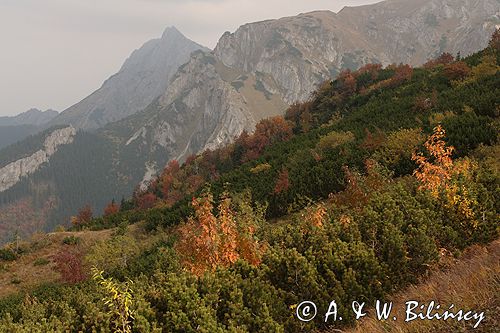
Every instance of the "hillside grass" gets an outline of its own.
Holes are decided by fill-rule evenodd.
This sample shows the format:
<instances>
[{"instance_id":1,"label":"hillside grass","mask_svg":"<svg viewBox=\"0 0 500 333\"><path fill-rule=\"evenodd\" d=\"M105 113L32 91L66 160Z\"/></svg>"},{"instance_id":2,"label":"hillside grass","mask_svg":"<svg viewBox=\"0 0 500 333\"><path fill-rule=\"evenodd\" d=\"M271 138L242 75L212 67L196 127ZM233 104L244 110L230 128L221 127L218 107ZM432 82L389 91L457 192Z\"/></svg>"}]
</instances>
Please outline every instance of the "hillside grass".
<instances>
[{"instance_id":1,"label":"hillside grass","mask_svg":"<svg viewBox=\"0 0 500 333\"><path fill-rule=\"evenodd\" d=\"M398 319L394 321L378 321L373 316L359 322L357 327L342 332L349 333L386 333L393 332L422 333L439 332L444 333L467 332L497 332L500 327L500 319L498 315L500 310L500 238L486 246L475 245L466 249L459 260L449 256L442 256L438 268L433 270L431 274L420 283L412 286L401 292L389 297L389 301L394 302L395 315ZM405 313L405 302L409 300L415 300L423 302L434 300L441 304L455 304L455 309L471 309L477 311L485 311L485 318L477 328L473 330L471 322L441 321L418 320L408 323L404 323ZM325 330L324 333L339 333L338 329Z\"/></svg>"},{"instance_id":2,"label":"hillside grass","mask_svg":"<svg viewBox=\"0 0 500 333\"><path fill-rule=\"evenodd\" d=\"M53 258L57 253L71 247L77 247L85 254L89 252L97 243L109 241L113 237L119 228L113 228L96 231L84 230L86 231L72 231L56 232L44 234L41 233L34 235L30 241L25 241L19 244L20 253L15 261L4 261L0 260L0 299L11 295L30 291L43 285L59 283L61 278L60 274L57 272ZM137 223L126 228L125 235L132 237L141 249L146 249L158 238L147 236L143 230L143 223ZM3 248L13 249L16 245L10 244ZM76 240L72 244L71 240Z\"/></svg>"}]
</instances>

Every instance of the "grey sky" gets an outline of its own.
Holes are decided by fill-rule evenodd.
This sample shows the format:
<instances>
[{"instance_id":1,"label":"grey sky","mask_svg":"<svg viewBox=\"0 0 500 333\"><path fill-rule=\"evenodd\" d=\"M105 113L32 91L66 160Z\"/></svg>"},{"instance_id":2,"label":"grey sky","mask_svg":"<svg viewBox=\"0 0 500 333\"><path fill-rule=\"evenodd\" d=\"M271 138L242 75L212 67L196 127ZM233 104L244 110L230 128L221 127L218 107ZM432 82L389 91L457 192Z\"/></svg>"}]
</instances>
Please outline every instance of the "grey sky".
<instances>
[{"instance_id":1,"label":"grey sky","mask_svg":"<svg viewBox=\"0 0 500 333\"><path fill-rule=\"evenodd\" d=\"M166 26L174 25L189 38L212 49L223 32L236 30L241 24L266 19L294 15L304 12L323 9L337 11L344 7L378 2L380 0L0 0L0 116L17 114L33 107L44 109L51 108L61 111L80 100L98 88L106 78L116 72L131 52L150 39L159 37Z\"/></svg>"}]
</instances>

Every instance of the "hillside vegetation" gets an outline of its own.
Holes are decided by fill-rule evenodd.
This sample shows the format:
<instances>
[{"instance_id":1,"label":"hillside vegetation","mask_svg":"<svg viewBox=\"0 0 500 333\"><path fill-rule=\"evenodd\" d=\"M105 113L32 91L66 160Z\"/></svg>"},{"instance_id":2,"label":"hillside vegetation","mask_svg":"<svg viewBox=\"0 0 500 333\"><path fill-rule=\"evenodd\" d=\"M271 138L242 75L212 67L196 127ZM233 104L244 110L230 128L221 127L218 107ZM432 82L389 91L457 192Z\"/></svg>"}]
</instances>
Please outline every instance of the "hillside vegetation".
<instances>
[{"instance_id":1,"label":"hillside vegetation","mask_svg":"<svg viewBox=\"0 0 500 333\"><path fill-rule=\"evenodd\" d=\"M354 72L344 71L334 80L322 84L308 102L291 106L285 116L260 121L253 134L243 133L232 145L190 157L181 165L173 160L146 190L136 190L132 199L107 205L105 216L93 218L90 207L83 208L72 220L76 230L93 231L116 228L108 239L83 250L77 241L69 241L63 252L51 259L61 279L59 283L40 286L28 292L10 295L0 301L0 327L7 332L77 332L306 332L330 327L344 329L356 323L349 304L354 300L373 303L420 281L439 261L441 252L458 256L468 246L488 243L498 238L499 228L498 118L500 109L499 36L497 31L487 49L462 60L446 54L422 67L368 65ZM312 300L323 310L331 301L336 299L343 322L324 323L321 317L307 323L297 320L295 309L303 300ZM143 221L146 246L141 246L127 233L128 225ZM23 256L13 245L2 252L3 258L20 261Z\"/></svg>"},{"instance_id":2,"label":"hillside vegetation","mask_svg":"<svg viewBox=\"0 0 500 333\"><path fill-rule=\"evenodd\" d=\"M395 309L400 309L396 315L400 319L406 318L403 311L405 307L404 303L409 300L437 300L442 304L455 304L457 308L467 309L478 309L485 312L485 321L476 329L460 323L437 321L417 321L410 323L406 323L402 320L394 322L383 322L370 318L363 321L354 329L346 330L346 333L359 333L368 332L372 333L401 332L440 332L444 333L465 332L496 332L500 326L498 311L500 307L500 241L497 240L486 247L474 246L468 249L461 260L442 260L447 263L439 271L435 272L423 282L391 297ZM331 333L337 333L333 329Z\"/></svg>"}]
</instances>

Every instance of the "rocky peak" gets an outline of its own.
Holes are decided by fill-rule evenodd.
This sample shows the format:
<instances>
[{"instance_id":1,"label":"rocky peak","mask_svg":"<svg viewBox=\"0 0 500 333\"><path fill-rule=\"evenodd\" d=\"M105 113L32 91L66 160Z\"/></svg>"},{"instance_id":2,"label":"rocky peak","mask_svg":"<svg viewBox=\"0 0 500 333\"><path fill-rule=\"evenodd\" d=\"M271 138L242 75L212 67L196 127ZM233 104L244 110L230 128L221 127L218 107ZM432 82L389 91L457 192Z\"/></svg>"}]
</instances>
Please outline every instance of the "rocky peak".
<instances>
[{"instance_id":1,"label":"rocky peak","mask_svg":"<svg viewBox=\"0 0 500 333\"><path fill-rule=\"evenodd\" d=\"M157 97L165 91L170 80L180 66L189 60L190 54L196 50L208 50L204 47L185 38L175 27L169 27L164 32L161 38L151 40L147 42L140 48L134 51L122 66L119 72L105 81L101 88L80 102L64 111L50 123L50 125L63 124L71 124L78 128L89 129L95 129L101 127L110 122L117 121L144 109Z\"/></svg>"},{"instance_id":2,"label":"rocky peak","mask_svg":"<svg viewBox=\"0 0 500 333\"><path fill-rule=\"evenodd\" d=\"M181 39L187 38L174 26L170 26L165 29L162 35L161 39L169 40L183 38Z\"/></svg>"}]
</instances>

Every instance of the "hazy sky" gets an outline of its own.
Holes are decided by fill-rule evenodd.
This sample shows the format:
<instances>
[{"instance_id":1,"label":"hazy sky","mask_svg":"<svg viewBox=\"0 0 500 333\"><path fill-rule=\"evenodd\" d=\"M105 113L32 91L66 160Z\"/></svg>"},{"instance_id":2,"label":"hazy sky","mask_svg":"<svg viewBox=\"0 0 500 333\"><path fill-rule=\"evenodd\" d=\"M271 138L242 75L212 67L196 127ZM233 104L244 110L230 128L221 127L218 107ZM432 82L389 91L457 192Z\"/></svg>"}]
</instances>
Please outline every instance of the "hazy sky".
<instances>
[{"instance_id":1,"label":"hazy sky","mask_svg":"<svg viewBox=\"0 0 500 333\"><path fill-rule=\"evenodd\" d=\"M189 38L212 49L225 31L234 31L242 24L265 19L296 15L303 12L325 9L337 12L343 7L377 2L380 0L0 0L0 116L17 114L33 107L44 109L51 108L61 111L77 102L98 88L106 78L118 71L121 65L131 52L150 39L160 37L165 27L174 25Z\"/></svg>"}]
</instances>

